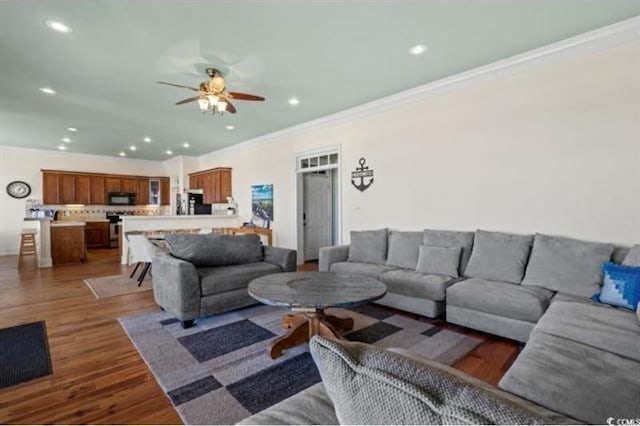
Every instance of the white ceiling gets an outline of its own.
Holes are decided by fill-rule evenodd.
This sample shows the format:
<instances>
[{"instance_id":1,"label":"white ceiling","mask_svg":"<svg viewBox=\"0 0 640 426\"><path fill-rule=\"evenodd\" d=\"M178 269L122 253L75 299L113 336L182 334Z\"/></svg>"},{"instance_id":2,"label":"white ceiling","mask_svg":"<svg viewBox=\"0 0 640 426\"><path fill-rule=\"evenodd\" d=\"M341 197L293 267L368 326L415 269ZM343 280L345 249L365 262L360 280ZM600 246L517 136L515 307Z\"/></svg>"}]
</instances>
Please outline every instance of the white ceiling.
<instances>
[{"instance_id":1,"label":"white ceiling","mask_svg":"<svg viewBox=\"0 0 640 426\"><path fill-rule=\"evenodd\" d=\"M0 145L53 149L63 144L71 151L113 156L124 150L128 157L163 160L175 154L198 155L348 108L613 23L640 14L640 1L435 1L425 2L161 1L105 1L15 0L0 2ZM259 94L268 98L264 103L235 101L238 113L215 117L200 114L195 103L175 107L174 102L193 95L190 91L156 84L157 79L193 86L205 79L204 70L209 65L226 71L228 90ZM56 33L43 24L49 18L66 23L74 30L69 34ZM422 56L408 55L408 49L419 42L429 47ZM54 95L42 94L38 87L51 87L58 92ZM301 104L294 108L286 101L293 96L300 98ZM142 137L151 136L152 143L143 143ZM79 129L75 134L65 130L71 126ZM71 137L72 143L61 142L62 137ZM190 148L181 147L186 140Z\"/></svg>"}]
</instances>

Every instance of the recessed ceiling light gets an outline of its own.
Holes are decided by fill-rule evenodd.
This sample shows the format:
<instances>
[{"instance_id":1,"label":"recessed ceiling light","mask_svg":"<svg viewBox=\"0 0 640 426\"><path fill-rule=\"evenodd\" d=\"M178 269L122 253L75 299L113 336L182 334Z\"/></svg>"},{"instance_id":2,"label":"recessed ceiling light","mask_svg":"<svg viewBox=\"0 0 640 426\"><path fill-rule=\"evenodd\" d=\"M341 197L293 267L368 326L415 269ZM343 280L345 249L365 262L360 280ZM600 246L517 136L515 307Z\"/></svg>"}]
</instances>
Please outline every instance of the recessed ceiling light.
<instances>
[{"instance_id":1,"label":"recessed ceiling light","mask_svg":"<svg viewBox=\"0 0 640 426\"><path fill-rule=\"evenodd\" d=\"M228 130L233 130L236 128L232 125L227 125L226 128Z\"/></svg>"},{"instance_id":2,"label":"recessed ceiling light","mask_svg":"<svg viewBox=\"0 0 640 426\"><path fill-rule=\"evenodd\" d=\"M167 150L166 153L168 155L172 155L173 154L171 150Z\"/></svg>"},{"instance_id":3,"label":"recessed ceiling light","mask_svg":"<svg viewBox=\"0 0 640 426\"><path fill-rule=\"evenodd\" d=\"M50 95L56 94L56 91L50 88L46 87L42 87L38 89L44 93Z\"/></svg>"},{"instance_id":4,"label":"recessed ceiling light","mask_svg":"<svg viewBox=\"0 0 640 426\"><path fill-rule=\"evenodd\" d=\"M77 128L72 127L68 127L67 130L72 132L76 132L77 130Z\"/></svg>"},{"instance_id":5,"label":"recessed ceiling light","mask_svg":"<svg viewBox=\"0 0 640 426\"><path fill-rule=\"evenodd\" d=\"M409 53L412 55L416 55L415 56L423 54L427 49L427 46L420 44L413 46L409 49Z\"/></svg>"},{"instance_id":6,"label":"recessed ceiling light","mask_svg":"<svg viewBox=\"0 0 640 426\"><path fill-rule=\"evenodd\" d=\"M143 140L145 143L149 143L151 142L151 138L149 137L144 137Z\"/></svg>"},{"instance_id":7,"label":"recessed ceiling light","mask_svg":"<svg viewBox=\"0 0 640 426\"><path fill-rule=\"evenodd\" d=\"M66 146L62 145L61 145L57 147L59 148L58 149L63 151L67 149Z\"/></svg>"},{"instance_id":8,"label":"recessed ceiling light","mask_svg":"<svg viewBox=\"0 0 640 426\"><path fill-rule=\"evenodd\" d=\"M289 99L288 102L290 105L295 106L299 105L300 101L300 100L294 97L293 97Z\"/></svg>"},{"instance_id":9,"label":"recessed ceiling light","mask_svg":"<svg viewBox=\"0 0 640 426\"><path fill-rule=\"evenodd\" d=\"M131 145L129 149L132 151L136 151L136 149L137 149L135 145Z\"/></svg>"},{"instance_id":10,"label":"recessed ceiling light","mask_svg":"<svg viewBox=\"0 0 640 426\"><path fill-rule=\"evenodd\" d=\"M65 138L62 138L62 141L66 143L70 143L71 141L71 139L67 137L63 137Z\"/></svg>"},{"instance_id":11,"label":"recessed ceiling light","mask_svg":"<svg viewBox=\"0 0 640 426\"><path fill-rule=\"evenodd\" d=\"M123 151L119 153L119 156L124 157L126 156L126 153Z\"/></svg>"},{"instance_id":12,"label":"recessed ceiling light","mask_svg":"<svg viewBox=\"0 0 640 426\"><path fill-rule=\"evenodd\" d=\"M190 146L191 145L187 142L185 142L181 145L185 148L189 148Z\"/></svg>"},{"instance_id":13,"label":"recessed ceiling light","mask_svg":"<svg viewBox=\"0 0 640 426\"><path fill-rule=\"evenodd\" d=\"M71 33L72 29L68 26L65 24L58 21L52 20L46 20L45 23L46 26L58 32L65 33Z\"/></svg>"}]
</instances>

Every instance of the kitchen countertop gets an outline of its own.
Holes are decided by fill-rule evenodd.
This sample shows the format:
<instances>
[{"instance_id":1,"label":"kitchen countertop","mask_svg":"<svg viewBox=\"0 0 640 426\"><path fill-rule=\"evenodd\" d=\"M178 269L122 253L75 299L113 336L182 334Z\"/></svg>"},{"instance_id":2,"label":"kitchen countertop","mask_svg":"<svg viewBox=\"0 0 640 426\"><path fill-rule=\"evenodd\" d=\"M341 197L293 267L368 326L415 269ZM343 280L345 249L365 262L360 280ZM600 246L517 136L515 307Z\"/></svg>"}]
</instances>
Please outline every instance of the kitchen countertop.
<instances>
[{"instance_id":1,"label":"kitchen countertop","mask_svg":"<svg viewBox=\"0 0 640 426\"><path fill-rule=\"evenodd\" d=\"M36 217L26 217L25 216L24 221L52 221L54 220L50 217L34 218Z\"/></svg>"},{"instance_id":2,"label":"kitchen countertop","mask_svg":"<svg viewBox=\"0 0 640 426\"><path fill-rule=\"evenodd\" d=\"M208 215L141 215L139 216L123 215L119 217L123 220L151 220L192 219L215 219L236 218L239 216L235 215L212 215L206 214Z\"/></svg>"},{"instance_id":3,"label":"kitchen countertop","mask_svg":"<svg viewBox=\"0 0 640 426\"><path fill-rule=\"evenodd\" d=\"M51 227L64 227L81 226L85 226L86 224L85 222L67 221L56 221L52 222Z\"/></svg>"}]
</instances>

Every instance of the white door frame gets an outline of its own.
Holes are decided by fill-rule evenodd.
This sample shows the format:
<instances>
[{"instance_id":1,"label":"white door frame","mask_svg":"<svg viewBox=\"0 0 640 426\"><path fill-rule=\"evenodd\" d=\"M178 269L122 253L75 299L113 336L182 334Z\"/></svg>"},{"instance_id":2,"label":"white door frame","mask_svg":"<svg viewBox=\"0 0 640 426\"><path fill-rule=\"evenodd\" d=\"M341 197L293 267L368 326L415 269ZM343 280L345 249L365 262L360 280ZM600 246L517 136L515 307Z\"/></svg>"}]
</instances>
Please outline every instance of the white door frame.
<instances>
[{"instance_id":1,"label":"white door frame","mask_svg":"<svg viewBox=\"0 0 640 426\"><path fill-rule=\"evenodd\" d=\"M342 244L342 185L341 166L342 160L341 145L328 147L295 153L294 158L295 163L294 168L294 192L296 211L293 226L294 235L296 235L297 262L298 266L304 263L304 238L303 215L304 211L303 196L303 180L302 175L306 172L337 169L337 204L335 208L337 212L336 222L337 232L337 240L333 243L338 244ZM300 166L300 160L307 157L320 156L330 154L338 154L338 159L337 164L330 164L323 166L302 169Z\"/></svg>"}]
</instances>

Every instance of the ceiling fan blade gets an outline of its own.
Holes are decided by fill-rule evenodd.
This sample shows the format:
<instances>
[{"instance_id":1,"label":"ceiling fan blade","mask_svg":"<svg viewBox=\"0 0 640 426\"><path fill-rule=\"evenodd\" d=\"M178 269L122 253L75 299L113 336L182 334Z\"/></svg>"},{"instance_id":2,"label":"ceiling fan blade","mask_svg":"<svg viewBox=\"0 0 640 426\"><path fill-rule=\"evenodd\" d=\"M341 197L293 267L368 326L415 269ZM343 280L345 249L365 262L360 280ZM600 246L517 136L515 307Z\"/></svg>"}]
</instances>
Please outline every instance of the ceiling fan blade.
<instances>
[{"instance_id":1,"label":"ceiling fan blade","mask_svg":"<svg viewBox=\"0 0 640 426\"><path fill-rule=\"evenodd\" d=\"M232 113L236 113L236 109L234 105L227 99L226 101L227 103L226 111Z\"/></svg>"},{"instance_id":2,"label":"ceiling fan blade","mask_svg":"<svg viewBox=\"0 0 640 426\"><path fill-rule=\"evenodd\" d=\"M229 92L229 93L232 97L232 98L240 100L257 101L263 101L266 99L263 97L255 95L236 92Z\"/></svg>"},{"instance_id":3,"label":"ceiling fan blade","mask_svg":"<svg viewBox=\"0 0 640 426\"><path fill-rule=\"evenodd\" d=\"M195 91L198 91L198 89L182 85L180 85L172 83L160 81L157 81L157 83L170 86L181 88L184 88Z\"/></svg>"},{"instance_id":4,"label":"ceiling fan blade","mask_svg":"<svg viewBox=\"0 0 640 426\"><path fill-rule=\"evenodd\" d=\"M199 96L195 96L197 97L193 97L181 100L181 101L176 102L176 105L180 105L195 101L199 99Z\"/></svg>"}]
</instances>

